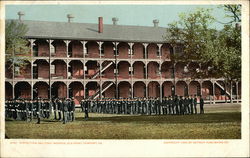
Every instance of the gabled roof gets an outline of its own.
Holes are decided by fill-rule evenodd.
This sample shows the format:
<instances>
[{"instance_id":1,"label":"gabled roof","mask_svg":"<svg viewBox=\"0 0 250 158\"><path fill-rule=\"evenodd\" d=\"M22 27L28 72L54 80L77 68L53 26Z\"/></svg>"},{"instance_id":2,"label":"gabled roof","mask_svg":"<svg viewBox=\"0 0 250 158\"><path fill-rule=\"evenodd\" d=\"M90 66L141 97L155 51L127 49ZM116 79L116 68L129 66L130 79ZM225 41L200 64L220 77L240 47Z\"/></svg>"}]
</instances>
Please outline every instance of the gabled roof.
<instances>
[{"instance_id":1,"label":"gabled roof","mask_svg":"<svg viewBox=\"0 0 250 158\"><path fill-rule=\"evenodd\" d=\"M161 43L165 43L166 41L164 37L169 36L167 33L167 28L159 27L135 26L121 25L117 25L103 24L103 33L98 33L98 24L82 23L77 23L57 22L41 21L37 21L23 20L22 22L27 25L29 29L26 35L27 38L36 38L57 39L80 40L84 40L107 41L116 41L121 42L119 41L132 42L144 42Z\"/></svg>"}]
</instances>

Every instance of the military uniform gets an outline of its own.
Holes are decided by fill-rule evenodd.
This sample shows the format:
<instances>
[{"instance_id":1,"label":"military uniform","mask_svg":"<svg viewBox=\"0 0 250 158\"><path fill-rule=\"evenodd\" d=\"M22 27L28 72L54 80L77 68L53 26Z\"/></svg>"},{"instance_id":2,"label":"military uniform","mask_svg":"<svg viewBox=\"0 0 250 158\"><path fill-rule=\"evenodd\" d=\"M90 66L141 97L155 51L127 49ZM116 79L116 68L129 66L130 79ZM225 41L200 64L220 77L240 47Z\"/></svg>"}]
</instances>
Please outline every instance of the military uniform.
<instances>
[{"instance_id":1,"label":"military uniform","mask_svg":"<svg viewBox=\"0 0 250 158\"><path fill-rule=\"evenodd\" d=\"M202 97L200 97L200 114L204 114L204 101Z\"/></svg>"}]
</instances>

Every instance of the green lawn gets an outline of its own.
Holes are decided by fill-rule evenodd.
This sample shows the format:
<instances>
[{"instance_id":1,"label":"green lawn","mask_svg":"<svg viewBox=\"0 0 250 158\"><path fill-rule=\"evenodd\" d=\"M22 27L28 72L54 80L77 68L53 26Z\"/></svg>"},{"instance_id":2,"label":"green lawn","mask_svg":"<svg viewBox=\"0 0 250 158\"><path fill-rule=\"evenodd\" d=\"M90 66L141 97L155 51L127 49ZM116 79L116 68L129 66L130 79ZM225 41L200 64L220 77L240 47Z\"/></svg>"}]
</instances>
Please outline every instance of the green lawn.
<instances>
[{"instance_id":1,"label":"green lawn","mask_svg":"<svg viewBox=\"0 0 250 158\"><path fill-rule=\"evenodd\" d=\"M83 119L84 114L78 111L76 114L76 121L65 124L57 121L45 119L41 121L41 124L36 124L36 120L31 122L7 120L5 125L6 127L6 136L10 138L38 138L42 139L46 138L51 139L241 139L241 111L240 113L241 106L238 104L222 104L220 105L205 105L205 115L186 115L182 116L172 115L149 116L141 115L124 115L98 114L90 113L90 117L87 121Z\"/></svg>"}]
</instances>

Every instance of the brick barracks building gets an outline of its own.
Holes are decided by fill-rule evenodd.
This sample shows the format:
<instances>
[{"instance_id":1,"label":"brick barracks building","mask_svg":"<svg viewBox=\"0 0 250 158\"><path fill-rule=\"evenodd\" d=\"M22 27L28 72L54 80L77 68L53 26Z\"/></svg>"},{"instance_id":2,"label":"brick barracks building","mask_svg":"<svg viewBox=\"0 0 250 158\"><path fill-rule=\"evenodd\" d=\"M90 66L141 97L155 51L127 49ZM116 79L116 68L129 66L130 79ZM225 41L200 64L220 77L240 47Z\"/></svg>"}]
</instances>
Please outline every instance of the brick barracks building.
<instances>
[{"instance_id":1,"label":"brick barracks building","mask_svg":"<svg viewBox=\"0 0 250 158\"><path fill-rule=\"evenodd\" d=\"M111 97L163 97L176 94L180 96L191 95L202 95L206 101L211 103L220 102L224 102L230 98L231 94L235 102L239 102L241 98L241 82L234 82L232 85L232 91L230 94L230 88L225 84L224 79L207 78L199 79L191 79L192 74L200 70L207 70L208 68L196 62L186 63L174 63L171 59L171 54L181 53L181 46L174 47L167 43L163 37L167 35L167 28L158 27L159 20L153 20L153 27L135 26L126 26L118 25L118 18L113 18L113 25L109 25L103 24L103 18L99 16L98 24L78 23L72 22L73 15L68 15L68 22L29 21L21 20L21 14L19 14L19 20L28 26L29 29L25 37L29 41L31 52L31 61L23 68L8 69L8 62L5 73L6 78L5 87L6 91L5 93L6 99L19 98L33 98L74 97L77 105L83 98L90 97L96 98Z\"/></svg>"}]
</instances>

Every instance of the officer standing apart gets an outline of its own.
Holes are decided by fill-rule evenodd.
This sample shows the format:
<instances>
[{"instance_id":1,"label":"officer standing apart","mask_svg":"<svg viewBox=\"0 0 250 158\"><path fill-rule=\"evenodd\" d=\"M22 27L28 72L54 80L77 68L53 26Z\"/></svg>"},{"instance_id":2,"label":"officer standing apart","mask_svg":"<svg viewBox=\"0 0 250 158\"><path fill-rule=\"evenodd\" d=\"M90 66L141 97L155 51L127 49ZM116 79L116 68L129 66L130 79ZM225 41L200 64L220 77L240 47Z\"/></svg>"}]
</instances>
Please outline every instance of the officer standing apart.
<instances>
[{"instance_id":1,"label":"officer standing apart","mask_svg":"<svg viewBox=\"0 0 250 158\"><path fill-rule=\"evenodd\" d=\"M204 101L201 95L200 97L200 114L204 114Z\"/></svg>"}]
</instances>

